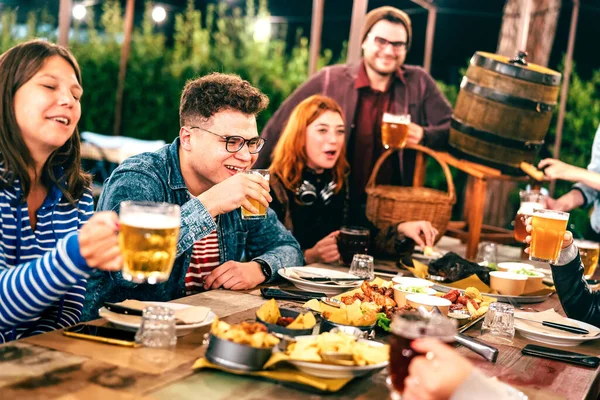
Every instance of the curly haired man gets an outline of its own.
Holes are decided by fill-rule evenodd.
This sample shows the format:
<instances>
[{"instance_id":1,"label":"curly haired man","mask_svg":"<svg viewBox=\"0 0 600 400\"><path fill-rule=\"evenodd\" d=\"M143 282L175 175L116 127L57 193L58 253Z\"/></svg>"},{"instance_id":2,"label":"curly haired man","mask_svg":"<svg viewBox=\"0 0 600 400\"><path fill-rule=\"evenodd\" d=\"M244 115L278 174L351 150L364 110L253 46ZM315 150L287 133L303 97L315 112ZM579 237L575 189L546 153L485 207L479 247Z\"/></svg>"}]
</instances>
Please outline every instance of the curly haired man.
<instances>
[{"instance_id":1,"label":"curly haired man","mask_svg":"<svg viewBox=\"0 0 600 400\"><path fill-rule=\"evenodd\" d=\"M271 199L268 182L260 176L241 173L252 167L265 141L257 135L256 115L267 107L268 100L265 95L238 76L218 73L213 73L187 83L183 90L180 103L180 123L179 136L172 143L153 153L144 153L125 160L105 183L97 209L119 211L120 203L126 200L166 202L180 205L182 222L177 247L177 256L173 270L168 281L155 285L137 285L123 279L121 273L97 273L89 278L83 319L97 318L97 311L104 301L114 302L129 299L167 301L200 291L219 288L238 290L248 289L276 279L278 268L303 264L302 250L290 232L283 227L272 210L268 209L267 218L260 220L242 220L239 208L255 209L248 199L253 199L267 207Z\"/></svg>"}]
</instances>

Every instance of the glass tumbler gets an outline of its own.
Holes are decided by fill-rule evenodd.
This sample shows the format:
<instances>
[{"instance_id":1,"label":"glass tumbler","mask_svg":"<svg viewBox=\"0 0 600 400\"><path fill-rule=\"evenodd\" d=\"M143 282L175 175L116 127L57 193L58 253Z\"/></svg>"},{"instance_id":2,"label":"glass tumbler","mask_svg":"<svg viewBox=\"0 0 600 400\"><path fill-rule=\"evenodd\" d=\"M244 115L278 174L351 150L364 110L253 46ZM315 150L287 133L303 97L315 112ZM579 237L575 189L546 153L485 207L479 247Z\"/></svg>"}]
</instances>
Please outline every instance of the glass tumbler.
<instances>
[{"instance_id":1,"label":"glass tumbler","mask_svg":"<svg viewBox=\"0 0 600 400\"><path fill-rule=\"evenodd\" d=\"M364 254L355 254L352 261L350 268L349 273L356 276L369 281L374 279L374 261L372 256Z\"/></svg>"}]
</instances>

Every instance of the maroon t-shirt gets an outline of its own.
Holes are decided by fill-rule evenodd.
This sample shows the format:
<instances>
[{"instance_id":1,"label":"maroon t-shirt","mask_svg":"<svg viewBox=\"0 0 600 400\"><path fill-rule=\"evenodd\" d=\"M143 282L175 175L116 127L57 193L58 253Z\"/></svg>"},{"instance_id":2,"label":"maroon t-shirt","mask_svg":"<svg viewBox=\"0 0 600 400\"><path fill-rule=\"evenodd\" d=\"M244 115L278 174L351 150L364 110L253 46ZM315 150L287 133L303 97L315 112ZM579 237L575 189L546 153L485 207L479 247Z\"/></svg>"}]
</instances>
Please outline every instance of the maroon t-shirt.
<instances>
[{"instance_id":1,"label":"maroon t-shirt","mask_svg":"<svg viewBox=\"0 0 600 400\"><path fill-rule=\"evenodd\" d=\"M384 150L381 139L381 128L383 113L397 110L390 110L394 102L394 85L405 83L400 69L394 74L386 90L382 92L371 88L369 79L363 62L358 72L355 87L358 91L358 97L353 130L351 134L350 143L348 151L348 158L351 168L350 181L351 193L359 197L364 197L364 190L374 166L377 160ZM391 171L385 169L380 172L379 181L388 182L391 178ZM390 162L395 161L396 166L398 157L391 157Z\"/></svg>"}]
</instances>

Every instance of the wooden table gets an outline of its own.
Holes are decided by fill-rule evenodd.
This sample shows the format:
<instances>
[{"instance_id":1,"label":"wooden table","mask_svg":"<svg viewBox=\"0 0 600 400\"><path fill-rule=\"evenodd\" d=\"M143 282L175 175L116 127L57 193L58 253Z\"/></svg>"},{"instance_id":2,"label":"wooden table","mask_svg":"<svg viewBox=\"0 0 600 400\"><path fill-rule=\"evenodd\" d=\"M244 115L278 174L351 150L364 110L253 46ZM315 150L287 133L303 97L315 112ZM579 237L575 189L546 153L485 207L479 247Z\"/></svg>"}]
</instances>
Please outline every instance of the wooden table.
<instances>
[{"instance_id":1,"label":"wooden table","mask_svg":"<svg viewBox=\"0 0 600 400\"><path fill-rule=\"evenodd\" d=\"M171 400L178 399L285 399L386 399L389 394L385 384L385 371L368 378L356 379L336 394L327 395L315 394L271 382L235 376L215 371L192 372L191 366L196 359L204 354L203 335L208 331L208 327L197 329L187 336L178 338L177 347L171 358L160 364L149 362L143 349L134 349L69 338L57 331L6 344L0 347L0 398L15 399L41 398L80 399L108 398L112 400L146 398ZM457 349L485 373L517 387L527 393L531 399L595 399L600 392L599 371L564 363L521 355L520 348L528 342L517 335L514 346L499 345L500 355L496 364L491 364L461 346ZM175 300L179 303L208 306L221 318L231 324L254 318L256 309L264 302L257 291L239 292L216 290ZM557 297L553 296L545 302L532 307L538 309L554 308L561 310ZM585 346L591 354L600 354L600 344L597 340ZM479 326L466 332L472 336L479 337ZM96 320L95 324L106 324L104 320Z\"/></svg>"}]
</instances>

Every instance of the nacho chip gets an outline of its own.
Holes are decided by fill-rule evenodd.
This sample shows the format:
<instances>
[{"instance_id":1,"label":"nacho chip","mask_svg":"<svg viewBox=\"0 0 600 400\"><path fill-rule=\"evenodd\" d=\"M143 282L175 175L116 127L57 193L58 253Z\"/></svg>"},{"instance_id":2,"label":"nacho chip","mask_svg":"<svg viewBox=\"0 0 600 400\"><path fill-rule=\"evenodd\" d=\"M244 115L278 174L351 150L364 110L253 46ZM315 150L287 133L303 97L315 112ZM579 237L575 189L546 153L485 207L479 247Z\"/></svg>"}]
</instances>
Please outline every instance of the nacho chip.
<instances>
[{"instance_id":1,"label":"nacho chip","mask_svg":"<svg viewBox=\"0 0 600 400\"><path fill-rule=\"evenodd\" d=\"M272 299L266 302L257 310L256 315L263 321L270 324L276 324L278 320L281 316L280 311L275 299Z\"/></svg>"},{"instance_id":2,"label":"nacho chip","mask_svg":"<svg viewBox=\"0 0 600 400\"><path fill-rule=\"evenodd\" d=\"M312 329L316 324L316 320L314 316L311 312L306 313L298 315L295 320L290 323L286 328L289 329Z\"/></svg>"}]
</instances>

